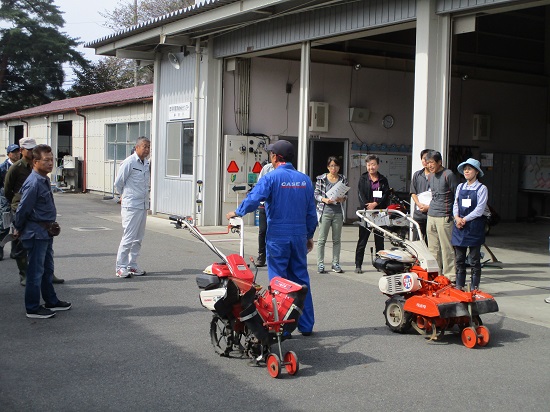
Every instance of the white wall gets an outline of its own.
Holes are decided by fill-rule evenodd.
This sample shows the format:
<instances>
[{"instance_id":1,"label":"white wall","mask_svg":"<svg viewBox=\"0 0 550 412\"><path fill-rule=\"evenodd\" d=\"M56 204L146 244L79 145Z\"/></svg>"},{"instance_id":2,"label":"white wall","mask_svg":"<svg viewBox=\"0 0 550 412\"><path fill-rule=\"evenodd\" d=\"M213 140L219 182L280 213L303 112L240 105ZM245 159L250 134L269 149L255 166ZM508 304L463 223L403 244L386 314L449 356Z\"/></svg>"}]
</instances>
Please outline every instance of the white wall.
<instances>
[{"instance_id":1,"label":"white wall","mask_svg":"<svg viewBox=\"0 0 550 412\"><path fill-rule=\"evenodd\" d=\"M87 190L112 192L113 162L106 162L105 137L105 124L151 121L152 106L151 102L140 103L116 107L107 107L96 109L81 110L80 113L86 116L87 120ZM24 119L29 123L28 136L35 138L38 144L52 144L52 134L57 134L57 113L46 119L42 116ZM62 122L72 121L72 154L82 160L84 156L84 118L77 115L73 112L63 113ZM26 136L26 125L19 121L8 121L8 127L4 124L0 129L0 141L4 144L3 148L10 144L9 137L9 126L25 125L24 135ZM5 151L1 149L2 156L0 162L5 156Z\"/></svg>"}]
</instances>

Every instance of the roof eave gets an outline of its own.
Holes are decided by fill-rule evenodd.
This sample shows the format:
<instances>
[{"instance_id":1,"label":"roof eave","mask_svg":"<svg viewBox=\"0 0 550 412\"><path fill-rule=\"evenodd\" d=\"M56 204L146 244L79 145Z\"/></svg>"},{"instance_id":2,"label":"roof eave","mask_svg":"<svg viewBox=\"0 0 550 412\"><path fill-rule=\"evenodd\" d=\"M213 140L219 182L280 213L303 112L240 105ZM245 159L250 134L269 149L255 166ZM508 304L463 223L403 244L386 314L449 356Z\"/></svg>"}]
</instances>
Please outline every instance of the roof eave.
<instances>
[{"instance_id":1,"label":"roof eave","mask_svg":"<svg viewBox=\"0 0 550 412\"><path fill-rule=\"evenodd\" d=\"M200 13L185 17L184 13L179 14L177 20L168 22L169 18L175 18L171 14L164 16L166 18L159 18L127 30L97 41L85 44L85 47L91 48L95 48L97 55L115 55L117 50L127 48L141 44L145 42L153 44L163 44L163 40L171 36L191 31L211 25L230 20L238 16L253 13L259 9L287 2L279 0L246 0L235 2L206 10Z\"/></svg>"}]
</instances>

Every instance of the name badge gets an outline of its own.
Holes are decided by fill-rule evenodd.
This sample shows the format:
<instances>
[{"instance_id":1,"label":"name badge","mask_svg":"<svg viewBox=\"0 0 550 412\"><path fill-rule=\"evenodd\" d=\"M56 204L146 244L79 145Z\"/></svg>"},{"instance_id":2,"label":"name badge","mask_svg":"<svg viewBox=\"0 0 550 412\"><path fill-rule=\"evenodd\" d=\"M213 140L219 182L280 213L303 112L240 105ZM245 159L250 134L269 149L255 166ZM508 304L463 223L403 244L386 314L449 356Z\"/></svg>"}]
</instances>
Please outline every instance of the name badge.
<instances>
[{"instance_id":1,"label":"name badge","mask_svg":"<svg viewBox=\"0 0 550 412\"><path fill-rule=\"evenodd\" d=\"M373 191L373 197L376 198L381 198L382 196L382 191L378 190L374 190L376 191Z\"/></svg>"},{"instance_id":2,"label":"name badge","mask_svg":"<svg viewBox=\"0 0 550 412\"><path fill-rule=\"evenodd\" d=\"M462 199L462 207L469 208L471 205L471 199Z\"/></svg>"}]
</instances>

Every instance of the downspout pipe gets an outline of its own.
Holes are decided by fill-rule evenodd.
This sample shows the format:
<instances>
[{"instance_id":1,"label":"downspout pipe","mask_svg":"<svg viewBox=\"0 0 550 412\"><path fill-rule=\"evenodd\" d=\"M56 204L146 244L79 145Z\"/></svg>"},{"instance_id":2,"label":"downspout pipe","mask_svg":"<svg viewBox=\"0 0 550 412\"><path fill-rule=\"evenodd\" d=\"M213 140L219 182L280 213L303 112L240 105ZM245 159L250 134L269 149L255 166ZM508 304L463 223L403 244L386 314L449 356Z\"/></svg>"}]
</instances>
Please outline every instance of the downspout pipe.
<instances>
[{"instance_id":1,"label":"downspout pipe","mask_svg":"<svg viewBox=\"0 0 550 412\"><path fill-rule=\"evenodd\" d=\"M193 220L197 226L201 226L202 224L203 207L202 202L198 204L197 200L203 200L198 198L198 180L203 180L199 178L199 173L202 169L202 161L200 166L198 163L200 154L202 148L199 147L198 130L199 103L200 99L199 91L200 73L200 61L201 57L200 42L200 38L197 37L195 47L195 70L194 91L193 118L193 131L194 135L193 154L193 176L195 180L192 186ZM201 208L201 212L197 214L199 206Z\"/></svg>"},{"instance_id":2,"label":"downspout pipe","mask_svg":"<svg viewBox=\"0 0 550 412\"><path fill-rule=\"evenodd\" d=\"M87 178L86 180L87 172L87 118L84 114L79 113L77 108L74 109L76 115L80 116L84 119L83 136L83 154L84 152L83 159L83 177L82 192L86 194L87 188Z\"/></svg>"},{"instance_id":3,"label":"downspout pipe","mask_svg":"<svg viewBox=\"0 0 550 412\"><path fill-rule=\"evenodd\" d=\"M26 130L25 137L29 137L29 122L26 122L28 121L21 119L23 118L19 118L20 121L26 125Z\"/></svg>"}]
</instances>

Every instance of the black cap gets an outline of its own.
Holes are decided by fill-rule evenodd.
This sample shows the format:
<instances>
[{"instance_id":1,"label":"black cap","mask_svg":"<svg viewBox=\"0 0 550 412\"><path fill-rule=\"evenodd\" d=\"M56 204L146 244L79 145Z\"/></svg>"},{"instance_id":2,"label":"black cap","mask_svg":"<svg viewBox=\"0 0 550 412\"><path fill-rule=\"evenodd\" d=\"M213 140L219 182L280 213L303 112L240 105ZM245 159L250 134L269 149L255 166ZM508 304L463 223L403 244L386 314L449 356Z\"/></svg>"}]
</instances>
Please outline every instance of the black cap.
<instances>
[{"instance_id":1,"label":"black cap","mask_svg":"<svg viewBox=\"0 0 550 412\"><path fill-rule=\"evenodd\" d=\"M268 145L266 149L271 152L282 157L286 161L293 161L295 153L294 151L294 147L289 141L285 140L279 140L272 144Z\"/></svg>"}]
</instances>

